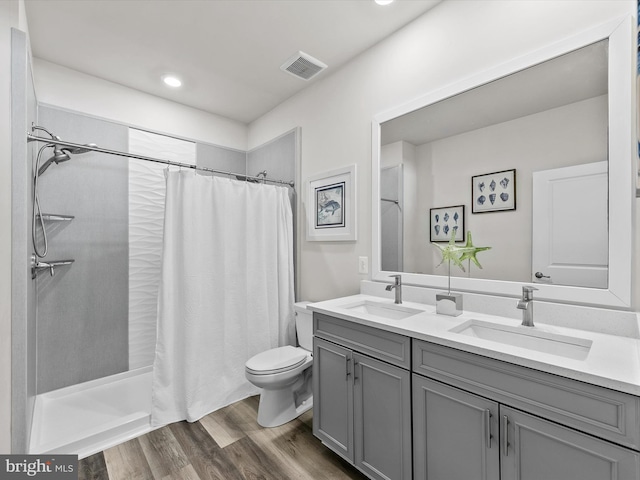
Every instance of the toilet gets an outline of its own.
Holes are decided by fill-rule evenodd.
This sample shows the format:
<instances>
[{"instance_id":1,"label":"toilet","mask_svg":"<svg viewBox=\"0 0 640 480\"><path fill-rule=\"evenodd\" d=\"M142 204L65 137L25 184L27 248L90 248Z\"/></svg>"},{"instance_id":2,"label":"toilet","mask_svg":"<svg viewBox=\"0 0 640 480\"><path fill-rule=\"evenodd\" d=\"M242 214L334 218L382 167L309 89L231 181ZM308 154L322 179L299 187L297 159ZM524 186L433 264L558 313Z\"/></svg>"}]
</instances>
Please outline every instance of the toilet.
<instances>
[{"instance_id":1,"label":"toilet","mask_svg":"<svg viewBox=\"0 0 640 480\"><path fill-rule=\"evenodd\" d=\"M312 392L312 341L313 337L312 328L312 312L306 308L307 302L294 303L295 321L299 347L287 346L274 348L256 355L249 359L245 365L245 375L248 381L262 389L257 418L258 424L264 427L275 427L286 423L296 418L311 408L313 403Z\"/></svg>"}]
</instances>

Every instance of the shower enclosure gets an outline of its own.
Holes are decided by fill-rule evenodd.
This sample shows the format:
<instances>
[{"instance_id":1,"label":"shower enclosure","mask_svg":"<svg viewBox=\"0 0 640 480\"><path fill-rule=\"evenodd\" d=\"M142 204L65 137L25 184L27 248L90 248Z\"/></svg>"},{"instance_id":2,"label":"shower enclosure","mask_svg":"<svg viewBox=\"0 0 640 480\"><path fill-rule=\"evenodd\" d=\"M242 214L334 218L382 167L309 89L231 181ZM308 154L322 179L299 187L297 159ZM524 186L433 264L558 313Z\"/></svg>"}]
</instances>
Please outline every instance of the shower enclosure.
<instances>
[{"instance_id":1,"label":"shower enclosure","mask_svg":"<svg viewBox=\"0 0 640 480\"><path fill-rule=\"evenodd\" d=\"M380 175L381 204L380 208L381 214L381 268L386 271L403 272L403 225L404 221L402 208L403 204L403 185L402 164L390 167L382 168Z\"/></svg>"},{"instance_id":2,"label":"shower enclosure","mask_svg":"<svg viewBox=\"0 0 640 480\"><path fill-rule=\"evenodd\" d=\"M35 453L77 453L83 457L149 430L151 370L154 356L157 283L163 207L164 165L105 154L104 150L132 152L139 156L176 160L215 170L231 171L249 179L260 172L259 180L278 178L295 180L298 130L294 130L254 150L247 152L156 134L55 107L36 104L35 95L24 89L15 95L32 101L14 116L14 146L25 154L22 159L14 155L14 224L20 224L13 254L16 287L23 295L16 304L15 324L21 317L25 323L13 331L14 372L13 389L13 451ZM36 121L50 132L38 131L52 146L40 151L40 162L36 162L41 145L26 140L26 135ZM18 84L32 88L30 77L25 74ZM27 71L26 63L16 71ZM296 198L290 188L293 206Z\"/></svg>"}]
</instances>

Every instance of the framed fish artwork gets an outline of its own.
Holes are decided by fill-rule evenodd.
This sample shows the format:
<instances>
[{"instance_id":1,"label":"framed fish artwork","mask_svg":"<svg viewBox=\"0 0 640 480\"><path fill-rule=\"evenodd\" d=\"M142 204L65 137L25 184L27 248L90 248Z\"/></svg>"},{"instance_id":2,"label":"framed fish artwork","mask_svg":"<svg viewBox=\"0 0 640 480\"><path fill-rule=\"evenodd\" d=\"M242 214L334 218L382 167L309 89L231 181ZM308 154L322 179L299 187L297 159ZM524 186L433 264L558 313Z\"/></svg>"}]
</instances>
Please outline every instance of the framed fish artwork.
<instances>
[{"instance_id":1,"label":"framed fish artwork","mask_svg":"<svg viewBox=\"0 0 640 480\"><path fill-rule=\"evenodd\" d=\"M430 208L430 242L449 242L453 236L455 241L465 241L465 205L459 205L450 207Z\"/></svg>"},{"instance_id":2,"label":"framed fish artwork","mask_svg":"<svg viewBox=\"0 0 640 480\"><path fill-rule=\"evenodd\" d=\"M516 210L516 169L511 169L497 172L479 175L472 177L472 213L484 213L511 210Z\"/></svg>"},{"instance_id":3,"label":"framed fish artwork","mask_svg":"<svg viewBox=\"0 0 640 480\"><path fill-rule=\"evenodd\" d=\"M309 177L306 183L307 187L306 207L307 217L307 241L356 241L356 204L355 185L356 165L350 166Z\"/></svg>"}]
</instances>

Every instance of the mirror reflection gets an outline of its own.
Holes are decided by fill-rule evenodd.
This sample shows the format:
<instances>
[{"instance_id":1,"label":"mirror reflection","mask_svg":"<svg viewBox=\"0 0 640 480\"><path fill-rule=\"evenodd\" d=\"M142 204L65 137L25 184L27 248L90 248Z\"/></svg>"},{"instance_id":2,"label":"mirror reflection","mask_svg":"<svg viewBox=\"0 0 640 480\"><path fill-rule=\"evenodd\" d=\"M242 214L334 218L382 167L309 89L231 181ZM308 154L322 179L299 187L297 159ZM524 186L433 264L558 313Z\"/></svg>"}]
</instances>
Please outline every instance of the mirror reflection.
<instances>
[{"instance_id":1,"label":"mirror reflection","mask_svg":"<svg viewBox=\"0 0 640 480\"><path fill-rule=\"evenodd\" d=\"M452 266L450 275L485 279L607 288L608 234L608 189L607 184L608 140L608 41L604 40L388 121L381 124L380 180L381 270L446 276L448 270L432 241L446 241L453 232L466 240L467 232L472 232L474 245L492 248L478 253L477 258L482 268L466 261L465 270ZM444 223L444 215L450 210L453 215Z\"/></svg>"}]
</instances>

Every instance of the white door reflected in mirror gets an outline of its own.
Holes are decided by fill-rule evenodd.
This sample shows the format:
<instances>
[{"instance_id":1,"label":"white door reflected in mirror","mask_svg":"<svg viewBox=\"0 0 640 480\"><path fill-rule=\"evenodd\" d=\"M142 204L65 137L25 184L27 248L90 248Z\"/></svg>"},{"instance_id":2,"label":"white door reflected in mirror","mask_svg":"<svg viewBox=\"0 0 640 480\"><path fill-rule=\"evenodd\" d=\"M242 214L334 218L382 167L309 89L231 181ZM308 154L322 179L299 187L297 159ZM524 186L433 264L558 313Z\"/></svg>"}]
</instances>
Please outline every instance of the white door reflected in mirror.
<instances>
[{"instance_id":1,"label":"white door reflected in mirror","mask_svg":"<svg viewBox=\"0 0 640 480\"><path fill-rule=\"evenodd\" d=\"M544 272L542 276L534 274L532 278L533 282L599 288L606 288L608 268L607 161L548 170L533 173L533 228L532 251L532 271L540 273Z\"/></svg>"}]
</instances>

